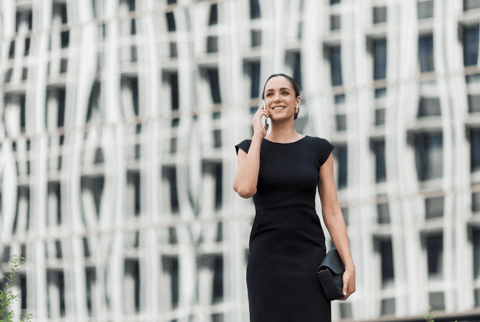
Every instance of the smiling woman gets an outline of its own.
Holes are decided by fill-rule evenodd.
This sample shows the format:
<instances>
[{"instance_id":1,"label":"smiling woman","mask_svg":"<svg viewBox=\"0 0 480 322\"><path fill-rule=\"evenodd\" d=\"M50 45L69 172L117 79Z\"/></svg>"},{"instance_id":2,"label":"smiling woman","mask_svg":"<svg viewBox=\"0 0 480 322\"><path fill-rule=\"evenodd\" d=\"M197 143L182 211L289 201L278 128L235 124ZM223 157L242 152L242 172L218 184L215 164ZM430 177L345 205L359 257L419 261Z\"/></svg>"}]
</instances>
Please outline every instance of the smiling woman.
<instances>
[{"instance_id":1,"label":"smiling woman","mask_svg":"<svg viewBox=\"0 0 480 322\"><path fill-rule=\"evenodd\" d=\"M355 291L355 270L350 251L344 220L338 203L333 174L332 144L322 138L301 135L294 129L294 120L298 114L301 100L299 88L291 77L283 74L274 74L267 79L262 96L265 102L265 109L259 108L253 119L254 134L251 140L245 140L235 146L238 156L238 170L232 187L243 198L254 198L256 213L250 236L247 269L247 284L251 322L266 321L286 322L291 321L316 322L331 322L331 306L317 278L317 269L326 254L325 237L315 207L316 188L318 187L321 200L323 217L330 234L346 268L343 278L344 301ZM261 116L270 117L272 129L267 137L267 126L261 126Z\"/></svg>"}]
</instances>

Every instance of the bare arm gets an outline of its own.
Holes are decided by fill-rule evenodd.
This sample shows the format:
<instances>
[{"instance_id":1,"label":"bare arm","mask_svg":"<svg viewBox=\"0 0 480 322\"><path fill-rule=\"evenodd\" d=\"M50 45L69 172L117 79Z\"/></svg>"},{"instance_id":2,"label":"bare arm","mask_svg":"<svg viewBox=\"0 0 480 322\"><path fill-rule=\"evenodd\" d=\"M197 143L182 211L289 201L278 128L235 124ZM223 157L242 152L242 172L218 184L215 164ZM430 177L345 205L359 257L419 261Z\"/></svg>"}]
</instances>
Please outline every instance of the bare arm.
<instances>
[{"instance_id":1,"label":"bare arm","mask_svg":"<svg viewBox=\"0 0 480 322\"><path fill-rule=\"evenodd\" d=\"M261 122L261 116L263 115L269 117L268 111L263 110L263 105L257 111L252 122L254 129L254 133L248 153L240 149L238 151L238 169L233 184L233 188L242 198L249 198L255 195L257 188L258 177L260 165L260 150L262 141L266 134L268 128L268 124L263 129Z\"/></svg>"},{"instance_id":2,"label":"bare arm","mask_svg":"<svg viewBox=\"0 0 480 322\"><path fill-rule=\"evenodd\" d=\"M355 290L355 267L352 259L345 222L343 218L342 212L338 202L337 194L333 172L333 157L331 154L325 163L320 168L320 176L319 191L322 207L322 212L325 224L344 264L345 264L345 272L343 277L344 287L343 292L345 296L342 300L346 300Z\"/></svg>"}]
</instances>

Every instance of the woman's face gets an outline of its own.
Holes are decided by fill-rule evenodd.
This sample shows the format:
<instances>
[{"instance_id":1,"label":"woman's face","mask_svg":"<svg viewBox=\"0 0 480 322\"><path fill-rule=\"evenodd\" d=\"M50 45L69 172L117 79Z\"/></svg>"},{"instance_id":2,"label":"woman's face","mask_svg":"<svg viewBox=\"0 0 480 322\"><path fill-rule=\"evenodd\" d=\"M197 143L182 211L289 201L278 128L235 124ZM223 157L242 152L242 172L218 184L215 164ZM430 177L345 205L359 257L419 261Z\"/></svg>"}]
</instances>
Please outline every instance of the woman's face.
<instances>
[{"instance_id":1,"label":"woman's face","mask_svg":"<svg viewBox=\"0 0 480 322\"><path fill-rule=\"evenodd\" d=\"M293 119L296 111L300 105L300 97L295 97L295 92L289 81L283 77L279 76L270 79L266 84L264 98L265 96L265 105L270 114L272 121L286 120L291 118Z\"/></svg>"}]
</instances>

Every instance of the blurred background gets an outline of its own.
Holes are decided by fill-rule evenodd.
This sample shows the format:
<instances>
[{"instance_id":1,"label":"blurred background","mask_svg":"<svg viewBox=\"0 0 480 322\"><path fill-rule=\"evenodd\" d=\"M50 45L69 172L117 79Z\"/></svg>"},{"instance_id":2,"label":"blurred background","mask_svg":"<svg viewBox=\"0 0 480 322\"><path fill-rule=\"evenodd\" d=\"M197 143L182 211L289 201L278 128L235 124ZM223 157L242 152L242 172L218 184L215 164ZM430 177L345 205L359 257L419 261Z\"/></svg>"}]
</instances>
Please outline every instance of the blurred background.
<instances>
[{"instance_id":1,"label":"blurred background","mask_svg":"<svg viewBox=\"0 0 480 322\"><path fill-rule=\"evenodd\" d=\"M302 104L295 125L298 133L325 138L334 144L334 164L338 196L347 225L357 276L357 292L346 302L333 302L333 321L422 321L431 306L438 321L475 321L480 317L480 70L478 65L480 0L50 0L2 0L0 10L0 271L8 274L13 256L21 253L26 259L14 289L22 298L12 306L16 314L33 313L35 321L84 321L249 322L245 277L249 233L255 211L252 199L242 199L231 189L238 165L234 145L253 135L251 123L265 79L271 74L281 72L292 75L301 87ZM317 213L321 216L320 201L317 194Z\"/></svg>"}]
</instances>

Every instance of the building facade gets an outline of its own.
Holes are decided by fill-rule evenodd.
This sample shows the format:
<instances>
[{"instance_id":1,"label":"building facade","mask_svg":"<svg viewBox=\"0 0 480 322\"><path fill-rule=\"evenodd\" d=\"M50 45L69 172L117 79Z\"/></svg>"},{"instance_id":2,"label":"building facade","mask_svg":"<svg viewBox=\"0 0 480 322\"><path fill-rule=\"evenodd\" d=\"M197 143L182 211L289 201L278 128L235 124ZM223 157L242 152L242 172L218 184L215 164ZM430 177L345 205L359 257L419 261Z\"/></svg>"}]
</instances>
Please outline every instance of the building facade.
<instances>
[{"instance_id":1,"label":"building facade","mask_svg":"<svg viewBox=\"0 0 480 322\"><path fill-rule=\"evenodd\" d=\"M334 144L334 164L338 197L344 214L357 271L357 292L346 302L333 302L333 320L403 320L427 315L430 305L437 315L456 317L480 315L480 70L478 65L480 8L479 0L42 0L3 0L0 4L0 112L0 271L8 272L13 256L21 253L26 259L14 291L22 296L13 311L33 313L36 321L192 321L237 322L249 321L245 277L249 233L255 212L252 199L242 199L231 189L237 166L234 145L253 135L251 121L259 105L263 83L270 74L280 72L292 75L301 87L302 104L295 125L298 133L325 138ZM317 196L317 213L321 216L320 200Z\"/></svg>"}]
</instances>

